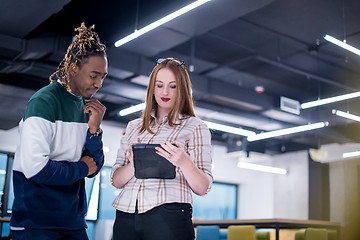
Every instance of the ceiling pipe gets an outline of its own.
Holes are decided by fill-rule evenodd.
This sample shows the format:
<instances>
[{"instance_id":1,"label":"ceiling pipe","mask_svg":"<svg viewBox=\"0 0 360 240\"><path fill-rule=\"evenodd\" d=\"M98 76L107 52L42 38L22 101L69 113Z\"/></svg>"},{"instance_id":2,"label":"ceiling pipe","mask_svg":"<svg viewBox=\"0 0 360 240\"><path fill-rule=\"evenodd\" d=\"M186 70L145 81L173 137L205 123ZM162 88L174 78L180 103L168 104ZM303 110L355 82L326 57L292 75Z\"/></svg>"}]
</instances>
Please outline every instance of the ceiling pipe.
<instances>
[{"instance_id":1,"label":"ceiling pipe","mask_svg":"<svg viewBox=\"0 0 360 240\"><path fill-rule=\"evenodd\" d=\"M215 37L221 40L248 51L253 54L255 54L244 58L243 57L238 60L234 60L230 61L225 64L219 65L209 70L205 71L200 74L204 74L215 70L223 67L227 67L235 65L242 62L248 61L254 59L279 67L298 74L301 75L314 79L327 84L342 88L343 89L354 91L358 91L358 89L350 87L346 85L338 83L336 81L323 77L310 73L282 63L277 61L271 60L262 56L256 55L256 51L254 49L250 48L238 43L222 37L217 34L213 33L206 33L209 35L213 37ZM293 40L297 40L287 36L283 36ZM259 28L261 26L255 25ZM280 34L278 33L273 33L276 34ZM271 30L266 29L269 31Z\"/></svg>"},{"instance_id":2,"label":"ceiling pipe","mask_svg":"<svg viewBox=\"0 0 360 240\"><path fill-rule=\"evenodd\" d=\"M260 61L267 63L271 65L276 66L289 71L308 77L333 86L339 87L343 89L354 91L357 91L360 90L343 84L338 83L333 80L316 75L296 68L282 63L277 61L271 60L267 58L260 56L258 56L254 57Z\"/></svg>"}]
</instances>

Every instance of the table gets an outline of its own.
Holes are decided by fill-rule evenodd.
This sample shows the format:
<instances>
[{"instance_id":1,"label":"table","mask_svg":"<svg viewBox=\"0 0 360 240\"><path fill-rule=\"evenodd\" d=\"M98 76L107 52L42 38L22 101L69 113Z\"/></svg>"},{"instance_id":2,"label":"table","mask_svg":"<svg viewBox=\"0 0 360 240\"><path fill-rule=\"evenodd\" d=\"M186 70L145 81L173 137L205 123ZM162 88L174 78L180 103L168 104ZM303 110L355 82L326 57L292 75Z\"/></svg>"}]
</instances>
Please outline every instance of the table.
<instances>
[{"instance_id":1,"label":"table","mask_svg":"<svg viewBox=\"0 0 360 240\"><path fill-rule=\"evenodd\" d=\"M285 219L280 219L277 218L273 219L251 219L247 220L243 219L223 220L192 220L195 227L198 225L219 225L220 228L226 228L230 225L253 225L257 228L274 228L276 232L275 231L276 240L279 240L279 232L280 228L305 228L309 227L320 228L332 229L337 230L340 236L341 223L335 222L326 221L318 220L307 220Z\"/></svg>"}]
</instances>

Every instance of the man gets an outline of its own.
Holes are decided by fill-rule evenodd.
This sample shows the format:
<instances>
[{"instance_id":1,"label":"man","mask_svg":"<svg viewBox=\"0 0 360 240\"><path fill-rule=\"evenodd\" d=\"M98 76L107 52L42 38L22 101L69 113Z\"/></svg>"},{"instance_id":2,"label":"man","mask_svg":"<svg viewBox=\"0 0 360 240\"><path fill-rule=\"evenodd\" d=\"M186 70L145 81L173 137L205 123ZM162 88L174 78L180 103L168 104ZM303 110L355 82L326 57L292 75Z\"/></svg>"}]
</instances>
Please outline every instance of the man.
<instances>
[{"instance_id":1,"label":"man","mask_svg":"<svg viewBox=\"0 0 360 240\"><path fill-rule=\"evenodd\" d=\"M75 36L75 41L69 46L64 58L50 78L51 83L34 94L29 101L23 118L19 125L20 141L15 153L13 172L14 194L15 196L10 224L12 239L87 239L85 217L87 210L87 203L85 189L85 177L94 177L100 170L104 162L102 138L102 132L100 125L106 109L98 100L90 98L101 88L104 79L107 74L107 59L105 45L101 44L97 33L92 31L93 27L87 28L82 22L81 27L74 29L80 33Z\"/></svg>"}]
</instances>

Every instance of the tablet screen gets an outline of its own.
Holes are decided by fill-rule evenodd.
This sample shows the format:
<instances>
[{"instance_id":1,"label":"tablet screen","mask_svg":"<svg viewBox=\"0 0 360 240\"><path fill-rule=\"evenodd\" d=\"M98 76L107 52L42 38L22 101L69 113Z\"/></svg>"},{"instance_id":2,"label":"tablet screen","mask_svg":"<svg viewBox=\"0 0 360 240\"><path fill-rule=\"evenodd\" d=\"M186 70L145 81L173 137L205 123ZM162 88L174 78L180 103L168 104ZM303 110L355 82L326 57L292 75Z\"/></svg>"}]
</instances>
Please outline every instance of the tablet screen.
<instances>
[{"instance_id":1,"label":"tablet screen","mask_svg":"<svg viewBox=\"0 0 360 240\"><path fill-rule=\"evenodd\" d=\"M160 144L144 144L138 143L132 145L134 163L135 173L135 177L139 179L157 178L158 179L171 179L175 178L175 166L166 159L156 153L155 147L161 147Z\"/></svg>"}]
</instances>

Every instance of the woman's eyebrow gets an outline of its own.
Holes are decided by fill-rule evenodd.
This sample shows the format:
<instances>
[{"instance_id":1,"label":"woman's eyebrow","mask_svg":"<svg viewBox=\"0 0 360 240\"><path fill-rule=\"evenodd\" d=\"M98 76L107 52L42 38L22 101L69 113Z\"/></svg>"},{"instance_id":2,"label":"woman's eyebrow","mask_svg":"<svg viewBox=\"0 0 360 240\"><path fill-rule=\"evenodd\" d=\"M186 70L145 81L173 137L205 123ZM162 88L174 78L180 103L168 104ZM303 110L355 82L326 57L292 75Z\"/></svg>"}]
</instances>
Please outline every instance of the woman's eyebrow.
<instances>
[{"instance_id":1,"label":"woman's eyebrow","mask_svg":"<svg viewBox=\"0 0 360 240\"><path fill-rule=\"evenodd\" d=\"M164 82L160 80L156 80L156 82L158 82L162 83ZM172 82L168 82L171 83L176 83L176 81L170 81Z\"/></svg>"}]
</instances>

